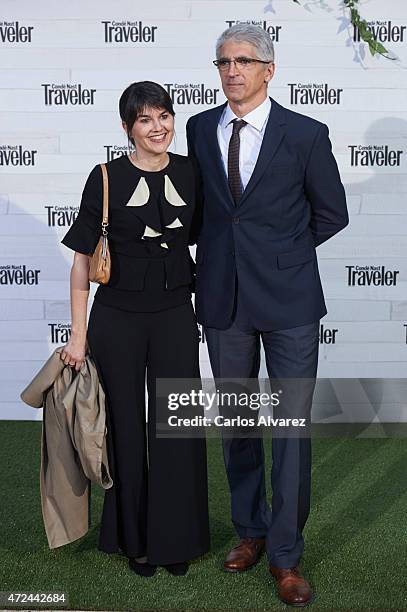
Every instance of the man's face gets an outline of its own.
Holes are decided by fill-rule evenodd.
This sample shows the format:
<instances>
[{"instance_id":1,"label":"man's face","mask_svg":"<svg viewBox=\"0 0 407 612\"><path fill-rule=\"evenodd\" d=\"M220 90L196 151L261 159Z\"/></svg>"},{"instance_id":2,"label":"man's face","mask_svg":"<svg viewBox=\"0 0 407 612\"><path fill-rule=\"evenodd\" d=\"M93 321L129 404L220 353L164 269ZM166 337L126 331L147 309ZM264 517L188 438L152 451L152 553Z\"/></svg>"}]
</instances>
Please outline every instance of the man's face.
<instances>
[{"instance_id":1,"label":"man's face","mask_svg":"<svg viewBox=\"0 0 407 612\"><path fill-rule=\"evenodd\" d=\"M241 104L249 102L266 94L267 90L267 84L274 74L274 64L270 63L266 64L258 62L250 64L244 68L239 68L233 61L225 71L219 71L221 79L223 91L228 100L237 104ZM244 57L249 58L258 59L255 47L250 43L230 40L225 42L220 51L219 59L226 59L230 60Z\"/></svg>"}]
</instances>

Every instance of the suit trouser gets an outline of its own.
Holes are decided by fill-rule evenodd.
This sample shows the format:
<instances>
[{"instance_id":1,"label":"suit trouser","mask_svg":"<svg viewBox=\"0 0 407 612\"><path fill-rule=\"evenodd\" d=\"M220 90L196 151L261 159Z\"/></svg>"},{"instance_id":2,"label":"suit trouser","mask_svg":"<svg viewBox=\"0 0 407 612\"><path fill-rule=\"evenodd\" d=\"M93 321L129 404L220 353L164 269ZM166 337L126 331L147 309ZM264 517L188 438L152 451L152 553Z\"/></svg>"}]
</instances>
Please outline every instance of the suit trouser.
<instances>
[{"instance_id":1,"label":"suit trouser","mask_svg":"<svg viewBox=\"0 0 407 612\"><path fill-rule=\"evenodd\" d=\"M261 437L233 438L223 438L224 458L231 495L231 510L233 523L239 537L265 537L269 563L278 567L293 567L298 563L303 552L304 542L302 532L309 513L311 480L311 436L285 437L273 435L271 483L273 492L271 513L266 496L263 441ZM215 378L257 378L260 361L260 337L263 343L269 379L307 379L302 397L292 398L298 405L299 411L309 419L317 367L319 339L319 321L289 329L273 331L261 331L253 328L239 296L233 325L224 330L205 328L212 371Z\"/></svg>"},{"instance_id":2,"label":"suit trouser","mask_svg":"<svg viewBox=\"0 0 407 612\"><path fill-rule=\"evenodd\" d=\"M160 565L188 560L206 553L209 547L209 532L207 488L206 446L205 439L165 438L156 435L157 410L162 408L156 397L155 382L157 378L199 378L199 337L192 302L162 311L149 313L124 311L104 305L94 300L88 326L88 342L106 394L107 404L107 439L108 457L113 479L113 487L105 491L103 510L99 539L99 549L108 553L122 552L131 557L147 557L149 561ZM148 394L148 423L146 426L146 409L145 392L146 382Z\"/></svg>"}]
</instances>

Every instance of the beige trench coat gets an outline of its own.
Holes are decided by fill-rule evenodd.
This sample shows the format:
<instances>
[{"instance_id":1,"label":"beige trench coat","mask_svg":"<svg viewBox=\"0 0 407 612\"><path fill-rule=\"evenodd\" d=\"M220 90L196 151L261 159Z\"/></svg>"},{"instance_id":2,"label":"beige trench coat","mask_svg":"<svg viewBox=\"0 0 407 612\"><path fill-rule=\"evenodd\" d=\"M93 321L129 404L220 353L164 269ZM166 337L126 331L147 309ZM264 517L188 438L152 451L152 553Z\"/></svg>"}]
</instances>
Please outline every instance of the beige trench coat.
<instances>
[{"instance_id":1,"label":"beige trench coat","mask_svg":"<svg viewBox=\"0 0 407 612\"><path fill-rule=\"evenodd\" d=\"M64 347L58 347L21 395L21 399L30 406L37 408L44 407L43 416L41 450L40 488L43 519L49 547L55 548L74 541L86 534L90 525L89 505L90 501L90 480L107 489L114 485L109 472L106 447L105 396L99 380L95 366L89 354L86 354L85 363L79 373L69 366L65 366L59 355Z\"/></svg>"}]
</instances>

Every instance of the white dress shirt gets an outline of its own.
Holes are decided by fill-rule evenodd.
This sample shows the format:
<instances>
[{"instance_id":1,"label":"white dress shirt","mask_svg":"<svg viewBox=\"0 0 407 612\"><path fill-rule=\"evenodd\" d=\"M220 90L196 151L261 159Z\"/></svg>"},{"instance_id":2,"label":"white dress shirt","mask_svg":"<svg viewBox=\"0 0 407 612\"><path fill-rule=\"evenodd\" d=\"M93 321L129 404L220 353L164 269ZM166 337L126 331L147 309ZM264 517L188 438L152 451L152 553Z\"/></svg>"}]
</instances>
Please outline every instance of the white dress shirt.
<instances>
[{"instance_id":1,"label":"white dress shirt","mask_svg":"<svg viewBox=\"0 0 407 612\"><path fill-rule=\"evenodd\" d=\"M228 175L228 148L233 129L232 122L235 119L244 119L248 124L241 129L240 134L239 165L240 173L243 189L245 189L255 167L263 139L265 130L271 107L271 101L268 96L260 105L243 117L237 117L232 110L228 103L223 112L220 119L217 130L218 143L220 148L226 175Z\"/></svg>"}]
</instances>

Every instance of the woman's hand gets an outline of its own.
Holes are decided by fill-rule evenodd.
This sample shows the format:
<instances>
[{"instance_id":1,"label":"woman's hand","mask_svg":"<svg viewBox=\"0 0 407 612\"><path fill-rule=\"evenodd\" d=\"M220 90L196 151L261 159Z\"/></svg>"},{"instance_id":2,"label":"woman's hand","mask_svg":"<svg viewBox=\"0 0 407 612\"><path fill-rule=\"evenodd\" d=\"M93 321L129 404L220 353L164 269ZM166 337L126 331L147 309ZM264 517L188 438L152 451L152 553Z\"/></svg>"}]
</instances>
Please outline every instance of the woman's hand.
<instances>
[{"instance_id":1,"label":"woman's hand","mask_svg":"<svg viewBox=\"0 0 407 612\"><path fill-rule=\"evenodd\" d=\"M75 367L76 372L80 370L83 364L85 359L86 345L86 337L79 337L73 334L72 334L69 341L65 346L60 355L63 362L67 365Z\"/></svg>"}]
</instances>

